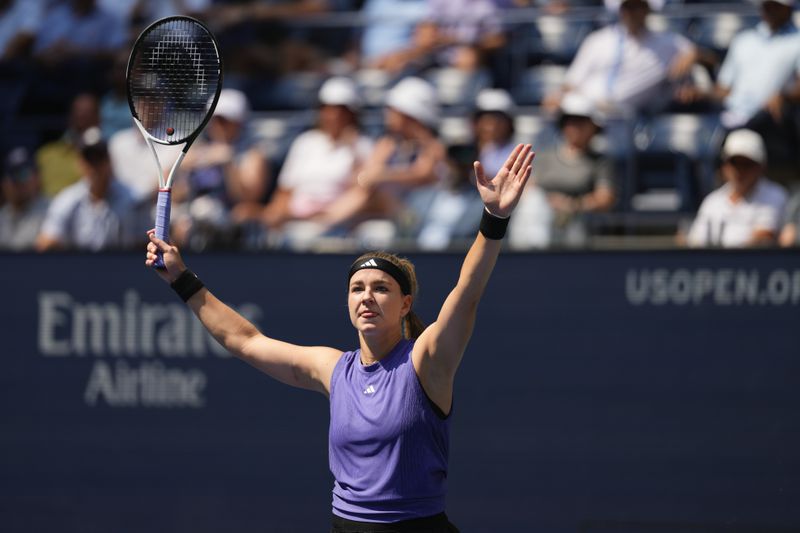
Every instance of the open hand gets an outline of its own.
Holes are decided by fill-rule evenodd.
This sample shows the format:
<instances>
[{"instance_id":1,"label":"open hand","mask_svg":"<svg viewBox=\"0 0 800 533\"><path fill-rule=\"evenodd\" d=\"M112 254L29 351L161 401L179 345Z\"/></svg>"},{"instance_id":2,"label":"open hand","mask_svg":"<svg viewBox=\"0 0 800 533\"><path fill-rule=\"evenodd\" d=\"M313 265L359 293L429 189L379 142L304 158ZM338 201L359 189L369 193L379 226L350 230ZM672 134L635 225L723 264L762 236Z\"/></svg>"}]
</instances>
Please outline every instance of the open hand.
<instances>
[{"instance_id":1,"label":"open hand","mask_svg":"<svg viewBox=\"0 0 800 533\"><path fill-rule=\"evenodd\" d=\"M168 283L172 283L186 268L184 263L176 246L169 244L155 236L155 230L151 229L148 233L150 241L147 246L146 259L145 264L152 268L157 258L157 252L161 251L163 255L163 261L165 265L166 269L155 269L159 276Z\"/></svg>"},{"instance_id":2,"label":"open hand","mask_svg":"<svg viewBox=\"0 0 800 533\"><path fill-rule=\"evenodd\" d=\"M511 153L501 169L493 179L487 179L482 164L478 161L474 162L474 166L478 191L488 211L493 215L504 218L509 216L517 204L521 196L532 170L532 162L535 155L530 144L518 144Z\"/></svg>"}]
</instances>

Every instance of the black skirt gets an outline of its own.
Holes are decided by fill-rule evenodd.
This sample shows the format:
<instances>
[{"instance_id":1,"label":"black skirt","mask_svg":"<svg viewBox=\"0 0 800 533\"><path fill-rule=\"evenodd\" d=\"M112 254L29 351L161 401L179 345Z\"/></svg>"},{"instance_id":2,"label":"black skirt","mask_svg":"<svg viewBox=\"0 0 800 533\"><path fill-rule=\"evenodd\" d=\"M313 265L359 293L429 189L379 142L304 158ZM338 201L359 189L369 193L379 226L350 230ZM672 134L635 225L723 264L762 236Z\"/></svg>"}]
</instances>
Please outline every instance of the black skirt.
<instances>
[{"instance_id":1,"label":"black skirt","mask_svg":"<svg viewBox=\"0 0 800 533\"><path fill-rule=\"evenodd\" d=\"M378 523L353 521L332 514L332 525L330 533L452 533L460 532L448 519L444 512L433 516L390 523Z\"/></svg>"}]
</instances>

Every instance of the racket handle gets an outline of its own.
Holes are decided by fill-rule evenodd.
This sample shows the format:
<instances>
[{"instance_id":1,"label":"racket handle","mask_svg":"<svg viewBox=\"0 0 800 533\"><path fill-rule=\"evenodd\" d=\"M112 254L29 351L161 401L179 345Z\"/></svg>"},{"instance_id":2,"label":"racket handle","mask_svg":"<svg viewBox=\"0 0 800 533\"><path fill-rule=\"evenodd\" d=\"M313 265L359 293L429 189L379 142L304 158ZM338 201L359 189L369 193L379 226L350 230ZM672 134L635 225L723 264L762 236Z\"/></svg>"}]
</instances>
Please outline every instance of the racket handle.
<instances>
[{"instance_id":1,"label":"racket handle","mask_svg":"<svg viewBox=\"0 0 800 533\"><path fill-rule=\"evenodd\" d=\"M163 188L159 190L157 199L155 225L155 236L160 239L168 243L169 241L169 233L171 202L171 188ZM162 269L166 268L163 259L163 253L158 251L156 260L153 266L158 269Z\"/></svg>"}]
</instances>

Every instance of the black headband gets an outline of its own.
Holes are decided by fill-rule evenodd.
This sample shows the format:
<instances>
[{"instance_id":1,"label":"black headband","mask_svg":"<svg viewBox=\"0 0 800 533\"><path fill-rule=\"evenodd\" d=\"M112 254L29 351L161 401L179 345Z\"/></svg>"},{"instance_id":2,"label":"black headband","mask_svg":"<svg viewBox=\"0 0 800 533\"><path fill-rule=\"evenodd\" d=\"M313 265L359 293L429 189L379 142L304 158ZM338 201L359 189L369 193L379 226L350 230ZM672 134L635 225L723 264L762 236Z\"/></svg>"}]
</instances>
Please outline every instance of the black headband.
<instances>
[{"instance_id":1,"label":"black headband","mask_svg":"<svg viewBox=\"0 0 800 533\"><path fill-rule=\"evenodd\" d=\"M380 270L388 274L397 281L401 289L402 295L411 295L411 290L410 283L406 275L403 270L391 262L385 259L374 257L369 257L356 262L351 266L348 277L348 282L357 271L370 268Z\"/></svg>"}]
</instances>

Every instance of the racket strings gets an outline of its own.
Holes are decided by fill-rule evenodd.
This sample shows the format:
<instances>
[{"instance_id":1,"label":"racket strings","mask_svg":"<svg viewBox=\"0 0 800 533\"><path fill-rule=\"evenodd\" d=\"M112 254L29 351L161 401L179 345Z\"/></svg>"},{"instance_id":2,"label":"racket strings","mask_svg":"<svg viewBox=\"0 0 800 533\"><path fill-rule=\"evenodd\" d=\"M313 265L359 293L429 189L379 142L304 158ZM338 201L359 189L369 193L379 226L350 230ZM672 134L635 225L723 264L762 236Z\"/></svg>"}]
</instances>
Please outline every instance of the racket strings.
<instances>
[{"instance_id":1,"label":"racket strings","mask_svg":"<svg viewBox=\"0 0 800 533\"><path fill-rule=\"evenodd\" d=\"M145 130L154 137L164 142L177 143L192 135L203 123L207 115L209 99L217 93L220 77L220 61L214 40L204 27L190 20L167 20L154 27L141 41L136 50L129 77L129 88L134 109Z\"/></svg>"}]
</instances>

